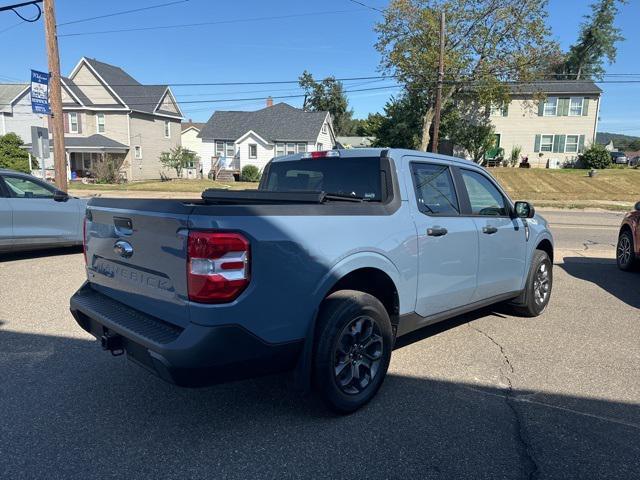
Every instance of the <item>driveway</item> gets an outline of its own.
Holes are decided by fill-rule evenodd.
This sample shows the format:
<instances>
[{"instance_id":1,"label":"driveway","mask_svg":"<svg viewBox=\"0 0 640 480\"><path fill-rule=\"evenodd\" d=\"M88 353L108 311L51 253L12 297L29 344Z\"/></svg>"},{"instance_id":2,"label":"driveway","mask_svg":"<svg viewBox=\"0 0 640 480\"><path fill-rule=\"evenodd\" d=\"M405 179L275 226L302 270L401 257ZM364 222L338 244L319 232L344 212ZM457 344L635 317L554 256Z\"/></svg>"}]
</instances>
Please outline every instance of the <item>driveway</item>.
<instances>
[{"instance_id":1,"label":"driveway","mask_svg":"<svg viewBox=\"0 0 640 480\"><path fill-rule=\"evenodd\" d=\"M365 409L346 417L331 416L314 399L289 391L286 375L192 390L169 386L122 357L111 357L77 326L68 311L68 298L84 280L82 254L68 251L10 257L0 264L0 478L284 478L559 478L639 478L640 462L640 274L620 273L611 259L611 247L582 255L579 244L557 229L558 243L568 245L556 264L554 292L547 313L536 319L513 318L505 308L488 309L440 324L402 339L393 356L389 375L378 396Z\"/></svg>"}]
</instances>

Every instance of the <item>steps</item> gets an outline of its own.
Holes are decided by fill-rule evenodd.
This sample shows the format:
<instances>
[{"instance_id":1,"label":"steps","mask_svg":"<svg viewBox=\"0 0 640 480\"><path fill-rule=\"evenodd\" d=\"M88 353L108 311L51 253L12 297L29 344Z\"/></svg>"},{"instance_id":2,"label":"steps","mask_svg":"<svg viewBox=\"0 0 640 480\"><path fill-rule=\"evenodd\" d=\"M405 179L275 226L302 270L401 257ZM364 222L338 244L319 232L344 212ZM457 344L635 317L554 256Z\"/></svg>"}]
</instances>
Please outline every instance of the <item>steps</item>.
<instances>
[{"instance_id":1,"label":"steps","mask_svg":"<svg viewBox=\"0 0 640 480\"><path fill-rule=\"evenodd\" d=\"M219 182L235 182L234 172L230 170L222 170L217 173L215 180Z\"/></svg>"}]
</instances>

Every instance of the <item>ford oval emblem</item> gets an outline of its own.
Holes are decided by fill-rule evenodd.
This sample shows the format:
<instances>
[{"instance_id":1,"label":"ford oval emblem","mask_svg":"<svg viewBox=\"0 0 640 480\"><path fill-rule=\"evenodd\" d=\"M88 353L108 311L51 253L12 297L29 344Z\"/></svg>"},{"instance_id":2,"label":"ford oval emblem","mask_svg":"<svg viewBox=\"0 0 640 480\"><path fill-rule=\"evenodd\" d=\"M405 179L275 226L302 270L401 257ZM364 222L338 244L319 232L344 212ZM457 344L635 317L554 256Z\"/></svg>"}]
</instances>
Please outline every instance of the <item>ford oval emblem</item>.
<instances>
[{"instance_id":1,"label":"ford oval emblem","mask_svg":"<svg viewBox=\"0 0 640 480\"><path fill-rule=\"evenodd\" d=\"M131 244L123 240L120 240L115 243L114 248L114 252L118 255L124 258L130 258L133 254L133 248Z\"/></svg>"}]
</instances>

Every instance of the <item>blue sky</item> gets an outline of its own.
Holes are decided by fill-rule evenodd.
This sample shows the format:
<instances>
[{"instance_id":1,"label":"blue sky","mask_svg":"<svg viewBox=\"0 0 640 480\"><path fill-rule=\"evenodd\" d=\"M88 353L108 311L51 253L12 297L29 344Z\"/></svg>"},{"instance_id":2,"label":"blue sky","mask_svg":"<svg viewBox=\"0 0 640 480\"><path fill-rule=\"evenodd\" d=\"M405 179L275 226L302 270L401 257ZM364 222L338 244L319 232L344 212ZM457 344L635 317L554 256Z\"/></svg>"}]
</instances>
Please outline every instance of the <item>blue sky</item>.
<instances>
[{"instance_id":1,"label":"blue sky","mask_svg":"<svg viewBox=\"0 0 640 480\"><path fill-rule=\"evenodd\" d=\"M68 74L81 56L87 56L120 66L142 83L235 82L295 80L305 68L318 78L331 75L341 78L378 75L379 56L374 47L376 36L372 28L381 15L346 0L311 2L288 0L238 0L232 1L191 0L187 2L152 10L59 27L61 67L64 74ZM42 19L36 23L22 23L12 12L1 12L0 17L0 44L4 46L0 59L0 82L27 81L30 68L47 71ZM215 109L253 110L264 106L264 100L217 103L184 103L212 99L234 99L298 94L295 85L200 87L172 87L187 117L205 121ZM640 84L617 84L605 83L599 130L640 135ZM639 57L640 37L637 21L640 17L640 1L632 0L617 20L627 40L619 45L617 62L606 69L612 73L640 73ZM549 4L549 22L555 38L565 49L575 41L583 15L589 12L589 0L551 0ZM108 2L73 0L57 0L57 19L59 24L88 17L168 2L172 0L112 0ZM151 26L212 22L299 14L305 16L147 31L76 36L61 36L70 33ZM364 117L370 112L381 111L393 88L350 93L349 98L356 117ZM392 85L390 81L362 81L345 82L347 91ZM387 3L383 0L363 0L370 5L381 9ZM299 107L302 99L282 99ZM8 4L10 0L0 0L0 5ZM22 13L27 16L31 11L25 8Z\"/></svg>"}]
</instances>

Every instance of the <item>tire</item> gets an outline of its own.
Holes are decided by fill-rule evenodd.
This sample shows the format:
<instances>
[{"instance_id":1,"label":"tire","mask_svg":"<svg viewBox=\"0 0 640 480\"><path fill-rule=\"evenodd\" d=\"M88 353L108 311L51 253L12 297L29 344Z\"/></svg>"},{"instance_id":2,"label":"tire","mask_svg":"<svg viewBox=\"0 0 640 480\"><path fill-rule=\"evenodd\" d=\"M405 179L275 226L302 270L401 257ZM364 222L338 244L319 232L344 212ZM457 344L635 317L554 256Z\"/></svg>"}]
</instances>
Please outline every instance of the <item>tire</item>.
<instances>
[{"instance_id":1,"label":"tire","mask_svg":"<svg viewBox=\"0 0 640 480\"><path fill-rule=\"evenodd\" d=\"M637 266L637 262L635 258L635 253L632 233L626 230L619 235L616 250L616 260L619 268L624 271L633 271Z\"/></svg>"},{"instance_id":2,"label":"tire","mask_svg":"<svg viewBox=\"0 0 640 480\"><path fill-rule=\"evenodd\" d=\"M547 253L541 250L535 250L525 288L524 295L524 302L513 307L517 314L527 317L536 317L543 313L547 306L551 295L553 280L553 265Z\"/></svg>"},{"instance_id":3,"label":"tire","mask_svg":"<svg viewBox=\"0 0 640 480\"><path fill-rule=\"evenodd\" d=\"M330 409L341 414L347 414L357 410L369 402L376 394L383 382L390 362L393 340L392 329L388 313L380 301L373 296L359 291L349 290L341 290L331 294L322 302L316 328L316 341L313 366L313 378L315 390Z\"/></svg>"}]
</instances>

